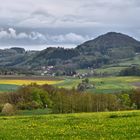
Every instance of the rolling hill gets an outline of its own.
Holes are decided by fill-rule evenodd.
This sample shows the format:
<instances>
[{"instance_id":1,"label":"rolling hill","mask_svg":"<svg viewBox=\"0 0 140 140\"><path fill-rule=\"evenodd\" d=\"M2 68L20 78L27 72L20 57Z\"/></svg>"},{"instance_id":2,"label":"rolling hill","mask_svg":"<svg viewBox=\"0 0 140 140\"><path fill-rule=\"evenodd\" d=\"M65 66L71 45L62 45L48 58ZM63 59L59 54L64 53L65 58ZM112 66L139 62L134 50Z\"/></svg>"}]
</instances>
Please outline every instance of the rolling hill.
<instances>
[{"instance_id":1,"label":"rolling hill","mask_svg":"<svg viewBox=\"0 0 140 140\"><path fill-rule=\"evenodd\" d=\"M140 50L140 42L129 36L121 33L111 32L108 33L100 36L92 40L87 41L73 49L55 48L51 47L45 49L41 51L26 51L22 48L14 48L2 50L0 50L0 66L8 68L9 67L16 68L37 69L44 66L54 66L56 70L75 69L100 68L107 65L109 66L114 64L120 66L124 64L128 66L136 63L137 65L139 60Z\"/></svg>"}]
</instances>

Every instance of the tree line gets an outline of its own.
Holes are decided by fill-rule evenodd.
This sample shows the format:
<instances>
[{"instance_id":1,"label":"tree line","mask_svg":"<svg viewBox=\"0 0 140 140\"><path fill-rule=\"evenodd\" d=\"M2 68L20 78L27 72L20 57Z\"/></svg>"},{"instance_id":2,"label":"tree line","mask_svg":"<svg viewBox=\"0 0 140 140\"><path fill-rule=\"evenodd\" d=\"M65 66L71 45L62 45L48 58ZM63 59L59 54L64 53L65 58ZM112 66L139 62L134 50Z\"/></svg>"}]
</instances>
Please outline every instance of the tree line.
<instances>
[{"instance_id":1,"label":"tree line","mask_svg":"<svg viewBox=\"0 0 140 140\"><path fill-rule=\"evenodd\" d=\"M128 110L136 109L140 109L140 90L136 90L132 91L129 93L109 94L93 94L89 93L81 92L75 89L71 89L57 88L53 86L49 85L44 85L40 86L35 84L33 84L26 86L22 86L21 88L14 92L8 93L1 93L0 96L0 105L1 111L4 105L4 104L8 103L14 106L16 109L21 110L31 110L41 108L47 108L52 109L52 113L68 113L87 112L92 112L107 111Z\"/></svg>"}]
</instances>

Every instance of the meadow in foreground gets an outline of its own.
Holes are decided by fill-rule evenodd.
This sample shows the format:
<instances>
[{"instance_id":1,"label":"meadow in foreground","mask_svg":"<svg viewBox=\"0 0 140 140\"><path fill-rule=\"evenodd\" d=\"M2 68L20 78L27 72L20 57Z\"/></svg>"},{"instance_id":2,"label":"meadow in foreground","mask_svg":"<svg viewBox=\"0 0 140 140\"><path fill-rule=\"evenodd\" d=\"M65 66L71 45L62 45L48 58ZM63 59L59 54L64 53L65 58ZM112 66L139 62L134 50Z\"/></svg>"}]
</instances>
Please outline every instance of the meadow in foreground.
<instances>
[{"instance_id":1,"label":"meadow in foreground","mask_svg":"<svg viewBox=\"0 0 140 140\"><path fill-rule=\"evenodd\" d=\"M138 111L126 111L125 112L121 112L99 113L82 113L76 114L50 115L24 116L4 117L0 117L0 139L7 140L11 139L18 140L44 140L63 140L61 139L68 140L134 140L132 139L138 140L140 137L140 112Z\"/></svg>"}]
</instances>

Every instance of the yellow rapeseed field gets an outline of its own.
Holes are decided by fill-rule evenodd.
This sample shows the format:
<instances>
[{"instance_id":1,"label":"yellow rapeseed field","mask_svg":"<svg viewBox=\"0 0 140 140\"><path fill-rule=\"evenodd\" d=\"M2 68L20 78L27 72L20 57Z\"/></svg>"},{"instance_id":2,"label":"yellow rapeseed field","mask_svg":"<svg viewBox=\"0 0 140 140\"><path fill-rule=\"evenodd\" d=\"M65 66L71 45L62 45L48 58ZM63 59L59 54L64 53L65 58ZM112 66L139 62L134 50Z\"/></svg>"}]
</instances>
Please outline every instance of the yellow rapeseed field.
<instances>
[{"instance_id":1,"label":"yellow rapeseed field","mask_svg":"<svg viewBox=\"0 0 140 140\"><path fill-rule=\"evenodd\" d=\"M17 85L28 85L32 83L35 83L39 85L48 84L52 85L55 84L62 82L63 81L57 81L53 80L55 81L49 80L8 80L10 79L6 80L8 79L4 80L6 79L2 80L1 78L0 83L0 84L4 84Z\"/></svg>"}]
</instances>

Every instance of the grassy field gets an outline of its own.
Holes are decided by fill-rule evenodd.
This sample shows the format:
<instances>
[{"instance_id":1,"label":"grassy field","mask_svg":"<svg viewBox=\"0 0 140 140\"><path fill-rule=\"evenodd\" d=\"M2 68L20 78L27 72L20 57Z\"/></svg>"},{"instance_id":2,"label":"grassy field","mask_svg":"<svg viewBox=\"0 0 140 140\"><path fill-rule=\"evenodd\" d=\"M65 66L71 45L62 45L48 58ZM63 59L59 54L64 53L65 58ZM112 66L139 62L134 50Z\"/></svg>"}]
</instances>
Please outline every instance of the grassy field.
<instances>
[{"instance_id":1,"label":"grassy field","mask_svg":"<svg viewBox=\"0 0 140 140\"><path fill-rule=\"evenodd\" d=\"M36 115L42 115L51 114L52 112L52 110L48 108L46 109L42 109L28 110L18 110L16 114L19 115L23 116L28 115L33 115L31 116Z\"/></svg>"},{"instance_id":2,"label":"grassy field","mask_svg":"<svg viewBox=\"0 0 140 140\"><path fill-rule=\"evenodd\" d=\"M94 71L97 75L101 75L105 74L107 75L118 76L121 71L131 66L132 66L136 65L140 67L140 54L136 55L134 58L124 59L120 60L120 62L117 62L113 64L105 65L104 66L100 68L94 69ZM92 70L88 69L81 69L76 71L81 74L86 73L91 73Z\"/></svg>"},{"instance_id":3,"label":"grassy field","mask_svg":"<svg viewBox=\"0 0 140 140\"><path fill-rule=\"evenodd\" d=\"M94 69L94 72L98 75L106 74L107 75L113 75L114 76L119 75L120 71L128 67L122 66L116 66L118 67L112 66L105 66L102 68ZM82 74L87 73L91 73L92 70L88 69L81 69L77 71L78 73Z\"/></svg>"},{"instance_id":4,"label":"grassy field","mask_svg":"<svg viewBox=\"0 0 140 140\"><path fill-rule=\"evenodd\" d=\"M96 87L88 90L89 92L104 93L117 93L123 91L128 91L133 89L136 88L133 83L138 82L140 82L140 77L134 77L130 76L132 77L113 77L97 78L89 78L90 82L94 84L95 86ZM66 79L66 80L58 84L57 85L57 86L62 87L68 88L77 87L77 86L81 81L81 79Z\"/></svg>"},{"instance_id":5,"label":"grassy field","mask_svg":"<svg viewBox=\"0 0 140 140\"><path fill-rule=\"evenodd\" d=\"M11 139L18 140L139 140L140 136L140 112L138 111L131 111L129 112L121 112L99 113L81 113L77 114L55 115L48 115L26 116L21 116L7 117L1 116L0 119L0 139L5 140L13 140Z\"/></svg>"},{"instance_id":6,"label":"grassy field","mask_svg":"<svg viewBox=\"0 0 140 140\"><path fill-rule=\"evenodd\" d=\"M129 91L135 88L137 88L134 83L140 83L140 77L117 77L113 76L115 77L96 78L98 77L93 78L89 78L90 82L94 84L94 88L87 90L88 92L95 93L93 92L100 93L117 93L123 91ZM44 80L38 79L40 80L21 79L0 79L0 92L11 91L16 90L19 86L23 85L27 85L32 83L36 83L40 85L47 84L56 85L54 86L60 87L69 88L69 89L74 87L76 88L78 84L83 80L81 79L70 78L66 78L63 80Z\"/></svg>"},{"instance_id":7,"label":"grassy field","mask_svg":"<svg viewBox=\"0 0 140 140\"><path fill-rule=\"evenodd\" d=\"M129 66L133 64L133 65L136 64L134 65L139 65L140 67L140 55L135 56L133 59L129 59L124 62L122 59L122 62L118 63L118 65L123 66Z\"/></svg>"},{"instance_id":8,"label":"grassy field","mask_svg":"<svg viewBox=\"0 0 140 140\"><path fill-rule=\"evenodd\" d=\"M0 92L6 92L10 91L14 91L20 86L8 84L0 84Z\"/></svg>"}]
</instances>

